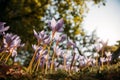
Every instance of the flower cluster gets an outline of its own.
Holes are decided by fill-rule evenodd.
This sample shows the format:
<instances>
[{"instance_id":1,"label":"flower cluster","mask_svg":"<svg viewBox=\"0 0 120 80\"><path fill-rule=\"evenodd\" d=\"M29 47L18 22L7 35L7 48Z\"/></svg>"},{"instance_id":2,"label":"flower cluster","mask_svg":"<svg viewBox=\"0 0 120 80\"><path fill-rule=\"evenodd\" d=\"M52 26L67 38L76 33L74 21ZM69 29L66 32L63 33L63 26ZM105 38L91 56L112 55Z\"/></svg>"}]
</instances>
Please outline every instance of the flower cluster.
<instances>
[{"instance_id":1,"label":"flower cluster","mask_svg":"<svg viewBox=\"0 0 120 80\"><path fill-rule=\"evenodd\" d=\"M31 73L38 71L41 71L46 73L51 72L51 73L56 70L60 69L64 69L64 70L69 72L70 73L73 71L78 71L85 68L89 66L99 66L103 67L104 63L106 64L107 63L108 65L111 60L112 54L110 51L105 51L100 54L99 54L102 49L103 46L104 48L107 44L108 43L101 42L102 46L101 48L100 45L96 46L96 54L93 55L95 56L88 56L82 55L77 53L78 47L68 36L62 33L64 30L64 23L63 19L61 19L57 21L53 18L52 20L48 22L48 25L51 30L51 32L49 33L47 33L43 30L39 32L38 32L34 29L33 28L33 33L36 39L37 39L37 43L36 44L32 44L32 47L34 51L32 58L27 69L28 72ZM1 54L0 57L0 61L5 61L5 64L9 59L10 57L14 57L14 59L17 55L17 49L24 46L24 44L21 44L21 40L19 36L11 33L4 33L10 28L8 27L4 27L5 23L1 22L0 23L0 35L4 36L3 37L3 44L0 49ZM64 42L64 47L62 47ZM103 56L104 55L106 56Z\"/></svg>"},{"instance_id":2,"label":"flower cluster","mask_svg":"<svg viewBox=\"0 0 120 80\"><path fill-rule=\"evenodd\" d=\"M43 68L43 66L47 67L45 69L46 74L49 69L52 73L53 70L58 68L60 64L62 67L63 65L64 64L64 69L66 65L67 67L67 58L66 58L62 55L67 54L69 55L69 53L65 53L65 50L60 47L60 43L61 43L65 41L66 41L68 42L66 43L66 47L69 48L71 47L76 48L75 42L74 44L71 40L70 40L67 41L67 40L67 36L66 35L61 33L64 29L63 28L63 19L58 20L58 22L53 18L52 20L48 22L48 26L49 26L51 30L51 34L46 34L45 31L35 32L37 31L33 30L34 34L34 35L37 39L37 45L32 45L32 46L35 51L35 52L31 61L30 62L28 69L29 72L36 71L38 71L38 68ZM62 59L64 63L63 63L60 63L60 62ZM57 64L58 62L58 65L55 64ZM41 65L42 63L42 67Z\"/></svg>"},{"instance_id":3,"label":"flower cluster","mask_svg":"<svg viewBox=\"0 0 120 80\"><path fill-rule=\"evenodd\" d=\"M12 53L12 56L16 56L17 54L17 48L19 47L23 47L24 45L25 44L21 44L21 40L19 36L15 35L14 36L11 32L10 34L8 33L4 36L3 41L4 45L3 46L6 52Z\"/></svg>"},{"instance_id":4,"label":"flower cluster","mask_svg":"<svg viewBox=\"0 0 120 80\"><path fill-rule=\"evenodd\" d=\"M62 34L63 28L63 19L58 20L58 22L53 18L52 20L48 22L48 26L50 27L51 31L51 33L47 34L46 35L45 31L41 31L37 33L35 30L33 30L34 34L34 35L37 39L37 45L32 45L32 46L35 51L35 52L31 61L28 68L28 71L32 73L32 71L35 72L33 71L43 70L46 74L49 70L51 72L58 69L63 69L70 72L73 70L77 71L85 66L92 66L99 65L100 67L101 63L108 62L110 62L111 58L111 53L107 52L103 53L108 57L100 57L100 60L98 60L98 53L97 54L97 59L96 57L92 58L93 57L87 57L84 55L79 55L75 52L76 50L76 48L78 48L76 44L64 34ZM66 46L63 46L67 48L68 49L62 49L64 48L60 46L60 42L62 44L65 40ZM96 47L97 53L98 51L99 53L100 47L98 50ZM104 47L106 45L102 43Z\"/></svg>"},{"instance_id":5,"label":"flower cluster","mask_svg":"<svg viewBox=\"0 0 120 80\"><path fill-rule=\"evenodd\" d=\"M9 27L4 27L5 23L4 22L0 22L0 34L2 34L3 35L3 45L2 45L2 48L0 49L1 52L3 52L1 53L2 55L0 59L1 60L5 59L5 62L7 62L7 61L9 59L10 56L14 57L17 56L17 49L18 47L23 47L24 46L24 44L21 44L21 40L20 37L11 33L5 33L5 31L7 31L9 29ZM3 53L3 54L2 53ZM5 57L4 57L5 56Z\"/></svg>"},{"instance_id":6,"label":"flower cluster","mask_svg":"<svg viewBox=\"0 0 120 80\"><path fill-rule=\"evenodd\" d=\"M41 42L44 44L45 42L45 44L49 44L50 40L50 38L47 34L46 35L44 31L42 31L38 33L34 30L33 29L34 33L34 34L37 39L38 43L42 43Z\"/></svg>"}]
</instances>

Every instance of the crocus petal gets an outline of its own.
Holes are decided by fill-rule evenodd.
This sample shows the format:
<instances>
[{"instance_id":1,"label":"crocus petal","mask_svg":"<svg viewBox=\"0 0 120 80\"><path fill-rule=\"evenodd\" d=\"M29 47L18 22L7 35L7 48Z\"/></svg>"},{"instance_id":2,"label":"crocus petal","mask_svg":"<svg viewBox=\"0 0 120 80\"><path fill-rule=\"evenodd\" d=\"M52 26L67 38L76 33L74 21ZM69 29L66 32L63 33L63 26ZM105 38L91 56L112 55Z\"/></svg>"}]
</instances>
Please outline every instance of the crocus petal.
<instances>
[{"instance_id":1,"label":"crocus petal","mask_svg":"<svg viewBox=\"0 0 120 80\"><path fill-rule=\"evenodd\" d=\"M112 55L111 52L105 52L105 54L108 58L109 57Z\"/></svg>"},{"instance_id":2,"label":"crocus petal","mask_svg":"<svg viewBox=\"0 0 120 80\"><path fill-rule=\"evenodd\" d=\"M20 47L24 47L25 45L25 43L24 43L20 45Z\"/></svg>"},{"instance_id":3,"label":"crocus petal","mask_svg":"<svg viewBox=\"0 0 120 80\"><path fill-rule=\"evenodd\" d=\"M51 23L51 21L48 21L48 25L51 30L52 30Z\"/></svg>"},{"instance_id":4,"label":"crocus petal","mask_svg":"<svg viewBox=\"0 0 120 80\"><path fill-rule=\"evenodd\" d=\"M54 29L56 25L56 20L53 18L52 17L51 24L52 29Z\"/></svg>"},{"instance_id":5,"label":"crocus petal","mask_svg":"<svg viewBox=\"0 0 120 80\"><path fill-rule=\"evenodd\" d=\"M45 49L42 54L45 55L48 53L47 49L46 51Z\"/></svg>"},{"instance_id":6,"label":"crocus petal","mask_svg":"<svg viewBox=\"0 0 120 80\"><path fill-rule=\"evenodd\" d=\"M9 29L9 26L5 27L3 26L7 23L1 22L0 23L0 35L4 35L6 33L3 33Z\"/></svg>"},{"instance_id":7,"label":"crocus petal","mask_svg":"<svg viewBox=\"0 0 120 80\"><path fill-rule=\"evenodd\" d=\"M44 30L42 30L39 35L39 37L40 35L42 39L43 38L45 33Z\"/></svg>"},{"instance_id":8,"label":"crocus petal","mask_svg":"<svg viewBox=\"0 0 120 80\"><path fill-rule=\"evenodd\" d=\"M77 48L75 47L77 47L75 43L72 42L74 41L68 40L67 45L69 47Z\"/></svg>"},{"instance_id":9,"label":"crocus petal","mask_svg":"<svg viewBox=\"0 0 120 80\"><path fill-rule=\"evenodd\" d=\"M48 37L48 38L44 40L45 45L46 44L49 44L50 42L50 37Z\"/></svg>"},{"instance_id":10,"label":"crocus petal","mask_svg":"<svg viewBox=\"0 0 120 80\"><path fill-rule=\"evenodd\" d=\"M64 31L62 29L64 21L62 20L64 19L60 19L55 26L56 31Z\"/></svg>"},{"instance_id":11,"label":"crocus petal","mask_svg":"<svg viewBox=\"0 0 120 80\"><path fill-rule=\"evenodd\" d=\"M64 42L62 41L66 40L67 36L66 35L62 35L61 38L60 42Z\"/></svg>"},{"instance_id":12,"label":"crocus petal","mask_svg":"<svg viewBox=\"0 0 120 80\"><path fill-rule=\"evenodd\" d=\"M43 40L50 38L49 37L49 36L45 34L43 38L42 36Z\"/></svg>"},{"instance_id":13,"label":"crocus petal","mask_svg":"<svg viewBox=\"0 0 120 80\"><path fill-rule=\"evenodd\" d=\"M0 30L0 33L8 30L9 28L9 26L6 27Z\"/></svg>"},{"instance_id":14,"label":"crocus petal","mask_svg":"<svg viewBox=\"0 0 120 80\"><path fill-rule=\"evenodd\" d=\"M103 57L101 57L100 60L101 62L105 62L105 58Z\"/></svg>"},{"instance_id":15,"label":"crocus petal","mask_svg":"<svg viewBox=\"0 0 120 80\"><path fill-rule=\"evenodd\" d=\"M58 34L57 33L54 37L57 42L62 42L68 37L66 35L62 34L63 35Z\"/></svg>"},{"instance_id":16,"label":"crocus petal","mask_svg":"<svg viewBox=\"0 0 120 80\"><path fill-rule=\"evenodd\" d=\"M37 46L36 45L32 45L32 47L35 51L37 48Z\"/></svg>"},{"instance_id":17,"label":"crocus petal","mask_svg":"<svg viewBox=\"0 0 120 80\"><path fill-rule=\"evenodd\" d=\"M65 29L61 28L57 31L59 32L63 32L64 30Z\"/></svg>"},{"instance_id":18,"label":"crocus petal","mask_svg":"<svg viewBox=\"0 0 120 80\"><path fill-rule=\"evenodd\" d=\"M3 25L7 23L3 22L0 22L0 26L5 26Z\"/></svg>"},{"instance_id":19,"label":"crocus petal","mask_svg":"<svg viewBox=\"0 0 120 80\"><path fill-rule=\"evenodd\" d=\"M58 20L58 22L56 22L54 18L51 20L52 21L48 23L48 24L54 33L55 32L63 32L63 19Z\"/></svg>"},{"instance_id":20,"label":"crocus petal","mask_svg":"<svg viewBox=\"0 0 120 80\"><path fill-rule=\"evenodd\" d=\"M34 30L33 29L34 35L37 39L39 39L38 33Z\"/></svg>"},{"instance_id":21,"label":"crocus petal","mask_svg":"<svg viewBox=\"0 0 120 80\"><path fill-rule=\"evenodd\" d=\"M57 46L58 47L54 47L54 50L57 56L59 56L63 53L62 49Z\"/></svg>"},{"instance_id":22,"label":"crocus petal","mask_svg":"<svg viewBox=\"0 0 120 80\"><path fill-rule=\"evenodd\" d=\"M15 50L14 49L12 53L12 57L18 56L17 55L17 51Z\"/></svg>"}]
</instances>

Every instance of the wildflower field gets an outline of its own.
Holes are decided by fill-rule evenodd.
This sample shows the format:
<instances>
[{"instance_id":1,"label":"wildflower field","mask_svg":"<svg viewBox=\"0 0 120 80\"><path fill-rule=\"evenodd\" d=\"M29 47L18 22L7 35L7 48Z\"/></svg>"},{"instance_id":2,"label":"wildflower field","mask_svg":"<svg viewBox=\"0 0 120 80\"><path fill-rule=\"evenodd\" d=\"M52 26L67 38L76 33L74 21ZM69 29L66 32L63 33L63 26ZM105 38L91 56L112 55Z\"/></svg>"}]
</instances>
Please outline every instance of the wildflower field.
<instances>
[{"instance_id":1,"label":"wildflower field","mask_svg":"<svg viewBox=\"0 0 120 80\"><path fill-rule=\"evenodd\" d=\"M19 62L17 62L18 48L24 48L25 44L20 42L22 41L21 40L19 36L15 34L10 33L6 33L6 31L10 28L9 26L5 26L5 22L0 22L0 41L1 39L0 48L0 80L120 80L120 62L119 57L114 58L114 52L112 52L108 50L104 50L105 46L107 46L107 42L101 42L95 46L95 50L96 54L90 56L86 56L79 51L79 46L75 43L63 33L64 29L64 23L63 19L56 21L54 18L48 22L48 26L51 30L49 33L44 30L38 32L35 30L33 30L34 37L36 38L36 43L30 43L34 51L34 53L32 53L32 57L29 63L29 65L25 66L23 65ZM120 52L120 50L118 47L118 51ZM60 46L64 45L64 47Z\"/></svg>"}]
</instances>

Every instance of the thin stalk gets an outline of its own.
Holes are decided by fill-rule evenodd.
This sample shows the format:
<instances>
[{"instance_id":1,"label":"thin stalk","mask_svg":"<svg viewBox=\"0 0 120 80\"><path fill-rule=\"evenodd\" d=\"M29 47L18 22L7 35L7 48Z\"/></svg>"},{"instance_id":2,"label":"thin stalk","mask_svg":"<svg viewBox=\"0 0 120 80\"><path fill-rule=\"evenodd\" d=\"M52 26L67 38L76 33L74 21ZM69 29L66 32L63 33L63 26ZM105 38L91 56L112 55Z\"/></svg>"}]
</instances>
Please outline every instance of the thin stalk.
<instances>
[{"instance_id":1,"label":"thin stalk","mask_svg":"<svg viewBox=\"0 0 120 80\"><path fill-rule=\"evenodd\" d=\"M9 47L5 48L5 50L0 53L1 59L0 57L0 61L3 59L6 54L6 53L3 52L6 51L8 48ZM1 55L2 55L2 56L1 57Z\"/></svg>"},{"instance_id":2,"label":"thin stalk","mask_svg":"<svg viewBox=\"0 0 120 80\"><path fill-rule=\"evenodd\" d=\"M38 64L36 68L36 71L38 71L39 65L40 67L41 57L42 57L41 54L38 60Z\"/></svg>"},{"instance_id":3,"label":"thin stalk","mask_svg":"<svg viewBox=\"0 0 120 80\"><path fill-rule=\"evenodd\" d=\"M12 50L8 55L5 60L5 64L7 62L9 58L12 54L13 50L17 47L15 45Z\"/></svg>"},{"instance_id":4,"label":"thin stalk","mask_svg":"<svg viewBox=\"0 0 120 80\"><path fill-rule=\"evenodd\" d=\"M6 54L7 53L2 54L1 52L2 55L0 59L0 61L3 59Z\"/></svg>"},{"instance_id":5,"label":"thin stalk","mask_svg":"<svg viewBox=\"0 0 120 80\"><path fill-rule=\"evenodd\" d=\"M35 51L33 56L27 69L28 72L32 73L32 66L36 56L38 49L38 48L40 44L40 41L37 46L38 46L36 50Z\"/></svg>"},{"instance_id":6,"label":"thin stalk","mask_svg":"<svg viewBox=\"0 0 120 80\"><path fill-rule=\"evenodd\" d=\"M12 54L13 50L18 46L14 46L12 49L12 51L10 51L10 53L8 55L5 59L5 64L7 62L9 58Z\"/></svg>"},{"instance_id":7,"label":"thin stalk","mask_svg":"<svg viewBox=\"0 0 120 80\"><path fill-rule=\"evenodd\" d=\"M66 59L64 55L64 68L66 71Z\"/></svg>"},{"instance_id":8,"label":"thin stalk","mask_svg":"<svg viewBox=\"0 0 120 80\"><path fill-rule=\"evenodd\" d=\"M50 55L50 48L52 43L52 39L50 42L50 46L48 48L48 55ZM48 62L48 56L47 58L46 61L47 59L46 64L46 69L45 70L47 74L48 66L47 68Z\"/></svg>"},{"instance_id":9,"label":"thin stalk","mask_svg":"<svg viewBox=\"0 0 120 80\"><path fill-rule=\"evenodd\" d=\"M50 46L48 47L48 53L50 56L50 47L51 47L53 38L54 38L55 32L52 32L52 38L50 42ZM51 63L50 68L51 71L49 72L52 72L52 67L53 63ZM46 67L48 63L48 62L47 60ZM53 60L53 55L52 57L52 62ZM47 66L45 70L47 71ZM48 56L47 59L48 61Z\"/></svg>"},{"instance_id":10,"label":"thin stalk","mask_svg":"<svg viewBox=\"0 0 120 80\"><path fill-rule=\"evenodd\" d=\"M96 66L98 66L98 57L96 57Z\"/></svg>"},{"instance_id":11,"label":"thin stalk","mask_svg":"<svg viewBox=\"0 0 120 80\"><path fill-rule=\"evenodd\" d=\"M34 72L38 64L38 62L34 65L33 70Z\"/></svg>"},{"instance_id":12,"label":"thin stalk","mask_svg":"<svg viewBox=\"0 0 120 80\"><path fill-rule=\"evenodd\" d=\"M104 48L103 46L102 53L102 57L103 59ZM103 60L102 62L102 69L103 67Z\"/></svg>"},{"instance_id":13,"label":"thin stalk","mask_svg":"<svg viewBox=\"0 0 120 80\"><path fill-rule=\"evenodd\" d=\"M47 67L48 63L48 53L47 56L46 63L45 70L45 74L47 74L48 66Z\"/></svg>"},{"instance_id":14,"label":"thin stalk","mask_svg":"<svg viewBox=\"0 0 120 80\"><path fill-rule=\"evenodd\" d=\"M89 67L88 63L90 62L87 62L87 64L85 66L82 70L82 71Z\"/></svg>"},{"instance_id":15,"label":"thin stalk","mask_svg":"<svg viewBox=\"0 0 120 80\"><path fill-rule=\"evenodd\" d=\"M50 68L50 72L52 73L53 68L54 64L55 54L56 54L54 50L52 57L52 62ZM55 48L56 50L57 45L58 47L59 42L57 40Z\"/></svg>"},{"instance_id":16,"label":"thin stalk","mask_svg":"<svg viewBox=\"0 0 120 80\"><path fill-rule=\"evenodd\" d=\"M31 74L32 67L35 57L37 53L37 50L36 50L32 58L28 67L28 72L30 72Z\"/></svg>"},{"instance_id":17,"label":"thin stalk","mask_svg":"<svg viewBox=\"0 0 120 80\"><path fill-rule=\"evenodd\" d=\"M109 62L110 57L106 57L108 58L107 65L108 70L109 68L110 60Z\"/></svg>"},{"instance_id":18,"label":"thin stalk","mask_svg":"<svg viewBox=\"0 0 120 80\"><path fill-rule=\"evenodd\" d=\"M46 73L43 71L45 71L44 67L44 63L43 61L42 69L42 73Z\"/></svg>"},{"instance_id":19,"label":"thin stalk","mask_svg":"<svg viewBox=\"0 0 120 80\"><path fill-rule=\"evenodd\" d=\"M70 67L70 72L71 70L71 69L74 63L75 57L75 53L73 53L73 56L72 61Z\"/></svg>"},{"instance_id":20,"label":"thin stalk","mask_svg":"<svg viewBox=\"0 0 120 80\"><path fill-rule=\"evenodd\" d=\"M12 53L11 51L6 58L5 60L5 64L7 62Z\"/></svg>"},{"instance_id":21,"label":"thin stalk","mask_svg":"<svg viewBox=\"0 0 120 80\"><path fill-rule=\"evenodd\" d=\"M54 62L55 57L55 53L54 51L52 58L52 60L50 68L50 72L52 73Z\"/></svg>"},{"instance_id":22,"label":"thin stalk","mask_svg":"<svg viewBox=\"0 0 120 80\"><path fill-rule=\"evenodd\" d=\"M44 50L45 50L47 46L45 44L43 48L44 49L40 52L40 56L38 60L38 64L36 70L37 72L39 67L41 60L41 59L43 55L44 54L42 54Z\"/></svg>"},{"instance_id":23,"label":"thin stalk","mask_svg":"<svg viewBox=\"0 0 120 80\"><path fill-rule=\"evenodd\" d=\"M70 54L68 52L70 51L68 51L70 47L68 47L67 50L67 54ZM69 74L70 72L70 67L68 70ZM66 59L66 61L67 61L67 60ZM65 65L66 67L66 64Z\"/></svg>"}]
</instances>

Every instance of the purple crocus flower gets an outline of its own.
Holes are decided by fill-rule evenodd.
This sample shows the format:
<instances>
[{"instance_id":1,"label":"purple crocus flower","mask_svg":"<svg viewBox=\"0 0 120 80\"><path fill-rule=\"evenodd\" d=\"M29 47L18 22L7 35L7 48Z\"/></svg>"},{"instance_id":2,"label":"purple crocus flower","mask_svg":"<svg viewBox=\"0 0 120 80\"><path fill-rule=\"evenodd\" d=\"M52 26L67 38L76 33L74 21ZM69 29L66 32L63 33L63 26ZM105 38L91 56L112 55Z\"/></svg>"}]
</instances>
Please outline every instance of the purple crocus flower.
<instances>
[{"instance_id":1,"label":"purple crocus flower","mask_svg":"<svg viewBox=\"0 0 120 80\"><path fill-rule=\"evenodd\" d=\"M107 57L106 60L107 62L111 61L111 57Z\"/></svg>"},{"instance_id":2,"label":"purple crocus flower","mask_svg":"<svg viewBox=\"0 0 120 80\"><path fill-rule=\"evenodd\" d=\"M63 30L63 22L64 24L63 19L58 20L58 22L56 22L56 21L53 17L52 19L49 23L48 21L48 24L51 29L53 33L58 32L62 32Z\"/></svg>"},{"instance_id":3,"label":"purple crocus flower","mask_svg":"<svg viewBox=\"0 0 120 80\"><path fill-rule=\"evenodd\" d=\"M93 61L94 59L90 57L86 57L85 61L87 65L93 65Z\"/></svg>"},{"instance_id":4,"label":"purple crocus flower","mask_svg":"<svg viewBox=\"0 0 120 80\"><path fill-rule=\"evenodd\" d=\"M112 55L112 53L110 52L105 52L106 57L106 61L111 61Z\"/></svg>"},{"instance_id":5,"label":"purple crocus flower","mask_svg":"<svg viewBox=\"0 0 120 80\"><path fill-rule=\"evenodd\" d=\"M36 49L38 53L43 53L41 54L46 53L46 50L43 49L43 47L35 45L32 45L32 47L36 52Z\"/></svg>"},{"instance_id":6,"label":"purple crocus flower","mask_svg":"<svg viewBox=\"0 0 120 80\"><path fill-rule=\"evenodd\" d=\"M106 61L105 58L106 57L101 57L100 60L102 63Z\"/></svg>"},{"instance_id":7,"label":"purple crocus flower","mask_svg":"<svg viewBox=\"0 0 120 80\"><path fill-rule=\"evenodd\" d=\"M99 57L99 54L97 52L92 55L95 57Z\"/></svg>"},{"instance_id":8,"label":"purple crocus flower","mask_svg":"<svg viewBox=\"0 0 120 80\"><path fill-rule=\"evenodd\" d=\"M50 37L49 37L43 41L43 43L48 45L50 42Z\"/></svg>"},{"instance_id":9,"label":"purple crocus flower","mask_svg":"<svg viewBox=\"0 0 120 80\"><path fill-rule=\"evenodd\" d=\"M13 49L12 53L12 57L17 56L17 52L16 49Z\"/></svg>"},{"instance_id":10,"label":"purple crocus flower","mask_svg":"<svg viewBox=\"0 0 120 80\"><path fill-rule=\"evenodd\" d=\"M7 51L5 52L11 52L12 53L12 57L13 56L17 55L17 51L16 51L18 47L23 47L24 45L25 44L21 44L21 40L19 36L15 35L14 36L11 32L10 34L8 33L4 35L3 41L4 45L3 45L5 50Z\"/></svg>"},{"instance_id":11,"label":"purple crocus flower","mask_svg":"<svg viewBox=\"0 0 120 80\"><path fill-rule=\"evenodd\" d=\"M38 63L39 67L43 67L46 61L48 51L43 49L43 47L39 46L41 47L35 46L37 45L32 45L35 51L36 49L37 51L37 53L35 58L36 64L39 60L40 61L39 65Z\"/></svg>"},{"instance_id":12,"label":"purple crocus flower","mask_svg":"<svg viewBox=\"0 0 120 80\"><path fill-rule=\"evenodd\" d=\"M105 52L105 54L107 57L111 57L112 56L111 52Z\"/></svg>"},{"instance_id":13,"label":"purple crocus flower","mask_svg":"<svg viewBox=\"0 0 120 80\"><path fill-rule=\"evenodd\" d=\"M67 37L67 36L63 34L64 35L55 36L55 40L58 42L63 42Z\"/></svg>"},{"instance_id":14,"label":"purple crocus flower","mask_svg":"<svg viewBox=\"0 0 120 80\"><path fill-rule=\"evenodd\" d=\"M55 70L60 69L64 69L64 66L63 65L59 65L57 69Z\"/></svg>"},{"instance_id":15,"label":"purple crocus flower","mask_svg":"<svg viewBox=\"0 0 120 80\"><path fill-rule=\"evenodd\" d=\"M74 44L72 40L68 40L67 45L67 47L71 47L76 48L77 47L75 43Z\"/></svg>"},{"instance_id":16,"label":"purple crocus flower","mask_svg":"<svg viewBox=\"0 0 120 80\"><path fill-rule=\"evenodd\" d=\"M4 47L8 47L12 48L13 47L17 47L24 46L24 44L21 44L21 40L19 36L11 34L12 33L9 34L8 32L4 37L3 39Z\"/></svg>"},{"instance_id":17,"label":"purple crocus flower","mask_svg":"<svg viewBox=\"0 0 120 80\"><path fill-rule=\"evenodd\" d=\"M106 41L102 41L104 40L100 41L100 43L101 43L103 47L108 45L108 40Z\"/></svg>"},{"instance_id":18,"label":"purple crocus flower","mask_svg":"<svg viewBox=\"0 0 120 80\"><path fill-rule=\"evenodd\" d=\"M46 32L42 31L38 33L34 30L33 29L35 37L37 38L39 44L42 40L42 42L46 42L46 40L50 40L48 38L50 37L44 33Z\"/></svg>"},{"instance_id":19,"label":"purple crocus flower","mask_svg":"<svg viewBox=\"0 0 120 80\"><path fill-rule=\"evenodd\" d=\"M86 59L85 58L84 56L79 55L79 59L82 60Z\"/></svg>"},{"instance_id":20,"label":"purple crocus flower","mask_svg":"<svg viewBox=\"0 0 120 80\"><path fill-rule=\"evenodd\" d=\"M37 51L36 59L37 59L42 55L43 56L47 55L48 51L43 49L43 47L35 45L32 45L32 48L36 51Z\"/></svg>"},{"instance_id":21,"label":"purple crocus flower","mask_svg":"<svg viewBox=\"0 0 120 80\"><path fill-rule=\"evenodd\" d=\"M41 50L37 52L36 59L37 61L40 57L40 56L44 57L46 60L46 56L48 52L47 50Z\"/></svg>"},{"instance_id":22,"label":"purple crocus flower","mask_svg":"<svg viewBox=\"0 0 120 80\"><path fill-rule=\"evenodd\" d=\"M9 29L9 26L5 27L3 26L7 23L1 22L0 23L0 34L5 34L3 33Z\"/></svg>"},{"instance_id":23,"label":"purple crocus flower","mask_svg":"<svg viewBox=\"0 0 120 80\"><path fill-rule=\"evenodd\" d=\"M62 49L57 46L58 47L54 47L54 51L58 57L63 53Z\"/></svg>"},{"instance_id":24,"label":"purple crocus flower","mask_svg":"<svg viewBox=\"0 0 120 80\"><path fill-rule=\"evenodd\" d=\"M82 60L80 61L79 62L79 66L82 66L80 67L85 66L85 62L86 61Z\"/></svg>"},{"instance_id":25,"label":"purple crocus flower","mask_svg":"<svg viewBox=\"0 0 120 80\"><path fill-rule=\"evenodd\" d=\"M99 44L95 46L96 51L99 52L101 49L100 44Z\"/></svg>"},{"instance_id":26,"label":"purple crocus flower","mask_svg":"<svg viewBox=\"0 0 120 80\"><path fill-rule=\"evenodd\" d=\"M32 44L32 48L36 51L37 51L37 53L42 50L42 47L41 46L33 45Z\"/></svg>"},{"instance_id":27,"label":"purple crocus flower","mask_svg":"<svg viewBox=\"0 0 120 80\"><path fill-rule=\"evenodd\" d=\"M46 62L46 60L43 56L40 61L40 67L44 67L44 66ZM47 66L49 67L49 62Z\"/></svg>"}]
</instances>

